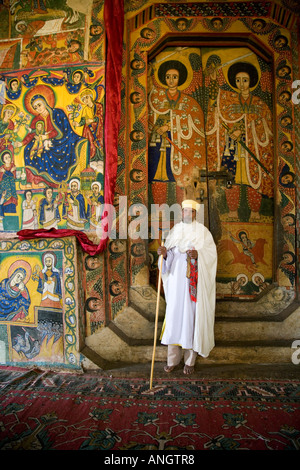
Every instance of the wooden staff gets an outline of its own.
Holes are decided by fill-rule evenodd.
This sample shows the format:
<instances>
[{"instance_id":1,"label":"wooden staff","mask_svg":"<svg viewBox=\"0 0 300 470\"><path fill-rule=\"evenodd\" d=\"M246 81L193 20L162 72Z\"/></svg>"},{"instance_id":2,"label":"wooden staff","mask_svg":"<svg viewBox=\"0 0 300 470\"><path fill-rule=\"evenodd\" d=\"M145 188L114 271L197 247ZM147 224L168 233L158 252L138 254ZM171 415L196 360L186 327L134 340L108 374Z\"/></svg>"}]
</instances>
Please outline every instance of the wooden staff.
<instances>
[{"instance_id":1,"label":"wooden staff","mask_svg":"<svg viewBox=\"0 0 300 470\"><path fill-rule=\"evenodd\" d=\"M156 345L157 339L157 330L158 324L159 304L160 299L161 281L161 275L162 269L163 255L160 255L160 265L158 282L157 295L156 309L155 318L155 322L154 341L153 348L152 361L150 379L150 389L152 389L153 375L155 356ZM164 242L162 240L161 246L164 246Z\"/></svg>"}]
</instances>

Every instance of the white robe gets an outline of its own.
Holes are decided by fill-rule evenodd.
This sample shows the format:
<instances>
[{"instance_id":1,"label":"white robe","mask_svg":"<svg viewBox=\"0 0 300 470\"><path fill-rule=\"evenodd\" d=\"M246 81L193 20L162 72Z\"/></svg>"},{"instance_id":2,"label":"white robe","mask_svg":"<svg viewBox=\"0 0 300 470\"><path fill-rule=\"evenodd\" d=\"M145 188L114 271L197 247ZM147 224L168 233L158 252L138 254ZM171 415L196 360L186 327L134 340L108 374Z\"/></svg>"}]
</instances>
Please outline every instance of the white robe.
<instances>
[{"instance_id":1,"label":"white robe","mask_svg":"<svg viewBox=\"0 0 300 470\"><path fill-rule=\"evenodd\" d=\"M214 346L214 328L216 293L216 279L217 257L216 246L210 231L203 225L195 221L190 224L181 222L175 225L167 237L165 245L168 250L167 259L163 260L162 271L162 278L167 306L161 340L162 344L178 344L184 349L192 349L203 357L207 357ZM196 303L191 300L189 292L189 280L186 276L187 260L186 250L196 249L198 253L198 270L197 299Z\"/></svg>"}]
</instances>

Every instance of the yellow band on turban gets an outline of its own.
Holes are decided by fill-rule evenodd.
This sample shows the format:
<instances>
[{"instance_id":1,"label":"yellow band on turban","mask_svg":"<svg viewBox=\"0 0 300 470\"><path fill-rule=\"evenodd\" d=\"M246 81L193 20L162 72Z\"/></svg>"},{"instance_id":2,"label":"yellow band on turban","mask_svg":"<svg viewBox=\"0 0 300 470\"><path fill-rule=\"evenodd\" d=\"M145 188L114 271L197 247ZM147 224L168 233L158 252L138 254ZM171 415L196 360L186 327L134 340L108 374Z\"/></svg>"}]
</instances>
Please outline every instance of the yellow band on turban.
<instances>
[{"instance_id":1,"label":"yellow band on turban","mask_svg":"<svg viewBox=\"0 0 300 470\"><path fill-rule=\"evenodd\" d=\"M196 210L197 212L200 208L200 204L193 200L184 200L182 203L182 209L186 208L190 208Z\"/></svg>"}]
</instances>

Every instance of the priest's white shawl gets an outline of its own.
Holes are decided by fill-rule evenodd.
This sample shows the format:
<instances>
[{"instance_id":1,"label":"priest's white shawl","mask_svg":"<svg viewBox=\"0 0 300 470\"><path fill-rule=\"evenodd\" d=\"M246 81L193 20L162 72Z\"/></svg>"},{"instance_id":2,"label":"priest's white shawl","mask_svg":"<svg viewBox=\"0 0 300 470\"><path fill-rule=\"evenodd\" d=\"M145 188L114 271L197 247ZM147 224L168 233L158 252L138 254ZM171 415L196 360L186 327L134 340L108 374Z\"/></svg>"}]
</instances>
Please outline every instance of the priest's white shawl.
<instances>
[{"instance_id":1,"label":"priest's white shawl","mask_svg":"<svg viewBox=\"0 0 300 470\"><path fill-rule=\"evenodd\" d=\"M175 225L167 237L165 243L165 248L170 249L176 246L183 253L190 249L196 249L198 253L198 272L197 297L194 334L193 343L193 350L203 357L207 357L215 345L214 338L214 328L216 297L216 283L217 253L216 246L211 233L204 225L194 220L191 224L181 222ZM165 292L167 298L169 274L165 273L162 277ZM183 277L187 274L183 272Z\"/></svg>"}]
</instances>

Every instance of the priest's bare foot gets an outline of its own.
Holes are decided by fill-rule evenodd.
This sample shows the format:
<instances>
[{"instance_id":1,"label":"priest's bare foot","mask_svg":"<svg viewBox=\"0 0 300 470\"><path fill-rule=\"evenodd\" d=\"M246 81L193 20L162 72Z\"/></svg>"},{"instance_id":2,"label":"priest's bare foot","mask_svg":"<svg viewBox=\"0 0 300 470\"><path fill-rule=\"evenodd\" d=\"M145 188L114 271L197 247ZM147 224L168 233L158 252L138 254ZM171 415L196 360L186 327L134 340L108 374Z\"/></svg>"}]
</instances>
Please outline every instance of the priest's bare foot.
<instances>
[{"instance_id":1,"label":"priest's bare foot","mask_svg":"<svg viewBox=\"0 0 300 470\"><path fill-rule=\"evenodd\" d=\"M166 365L164 367L164 371L168 373L172 372L174 368L174 366L170 366Z\"/></svg>"},{"instance_id":2,"label":"priest's bare foot","mask_svg":"<svg viewBox=\"0 0 300 470\"><path fill-rule=\"evenodd\" d=\"M194 371L194 367L192 366L184 365L183 373L187 375L189 375L193 373Z\"/></svg>"}]
</instances>

